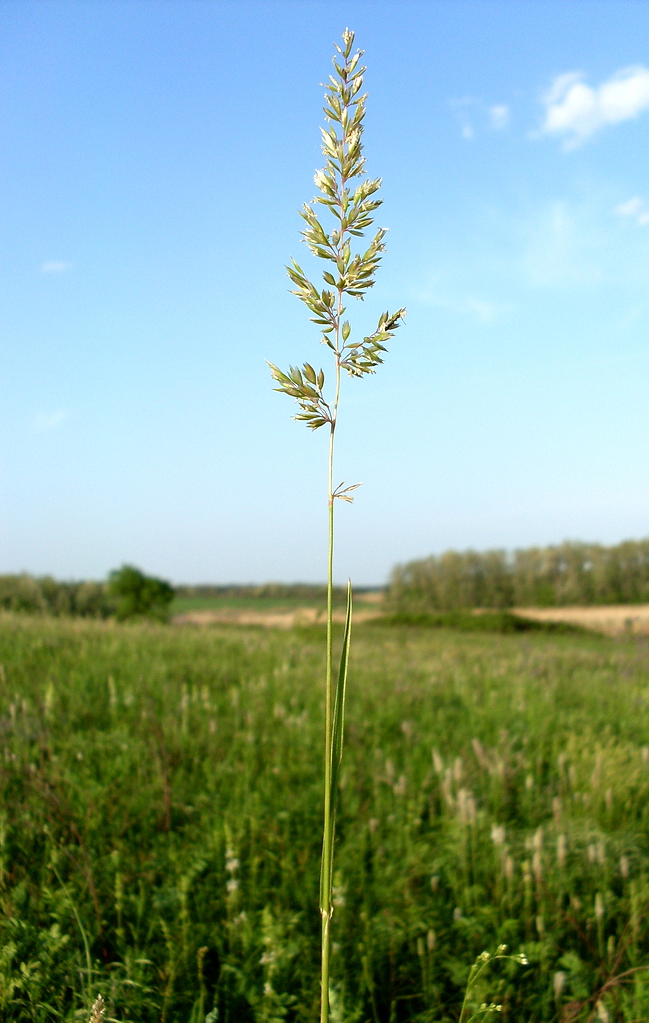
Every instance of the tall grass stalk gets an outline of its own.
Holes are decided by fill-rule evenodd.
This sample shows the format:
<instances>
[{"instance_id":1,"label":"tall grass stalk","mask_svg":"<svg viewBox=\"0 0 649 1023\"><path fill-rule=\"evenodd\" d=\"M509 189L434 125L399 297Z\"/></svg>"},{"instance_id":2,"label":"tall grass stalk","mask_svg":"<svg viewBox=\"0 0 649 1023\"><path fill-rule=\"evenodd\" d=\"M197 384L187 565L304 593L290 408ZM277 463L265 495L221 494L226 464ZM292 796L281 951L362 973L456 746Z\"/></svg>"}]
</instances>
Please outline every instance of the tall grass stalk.
<instances>
[{"instance_id":1,"label":"tall grass stalk","mask_svg":"<svg viewBox=\"0 0 649 1023\"><path fill-rule=\"evenodd\" d=\"M287 270L296 294L312 313L312 321L321 329L322 343L333 353L334 369L333 395L325 398L325 374L306 361L301 368L292 365L286 373L269 363L278 390L295 398L301 411L294 417L314 430L329 426L327 608L325 703L324 814L320 886L320 909L322 924L321 973L321 1022L328 1022L331 936L333 860L337 782L342 753L345 697L352 619L352 590L348 582L346 620L337 685L334 694L333 645L333 596L334 506L336 498L350 503L359 484L334 486L334 451L343 368L353 378L373 373L382 360L386 342L392 337L406 310L381 314L375 332L351 341L351 323L344 318L346 296L362 300L373 283L384 249L385 229L379 229L364 252L352 253L353 239L363 237L382 201L377 196L382 180L366 178L362 143L366 94L362 92L365 68L360 64L363 51L353 52L355 34L346 28L333 60L335 73L325 88L325 127L321 129L325 167L314 174L318 193L311 203L305 203L300 213L306 225L302 235L312 254L333 265L321 273L326 288L318 289L293 259ZM335 222L329 233L315 214L314 205L323 205ZM352 191L349 184L358 178Z\"/></svg>"},{"instance_id":2,"label":"tall grass stalk","mask_svg":"<svg viewBox=\"0 0 649 1023\"><path fill-rule=\"evenodd\" d=\"M523 953L508 955L506 945L500 944L494 954L483 950L470 969L459 1017L458 1023L470 1023L479 1018L488 1018L494 1014L502 1011L502 1005L491 1002L483 1002L471 1010L471 1000L479 980L489 964L499 960L508 960L523 965L528 965L528 960Z\"/></svg>"}]
</instances>

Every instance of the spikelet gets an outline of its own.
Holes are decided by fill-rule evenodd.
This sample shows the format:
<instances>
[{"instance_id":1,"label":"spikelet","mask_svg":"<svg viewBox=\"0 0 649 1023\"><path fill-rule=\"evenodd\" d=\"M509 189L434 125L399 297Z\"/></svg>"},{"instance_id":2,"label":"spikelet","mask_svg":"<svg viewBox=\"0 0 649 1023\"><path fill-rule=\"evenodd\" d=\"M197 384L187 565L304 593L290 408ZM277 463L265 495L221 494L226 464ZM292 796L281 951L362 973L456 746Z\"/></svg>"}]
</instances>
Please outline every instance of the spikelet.
<instances>
[{"instance_id":1,"label":"spikelet","mask_svg":"<svg viewBox=\"0 0 649 1023\"><path fill-rule=\"evenodd\" d=\"M606 1007L602 1001L598 1000L596 1004L596 1011L597 1019L602 1023L609 1023L610 1016Z\"/></svg>"},{"instance_id":2,"label":"spikelet","mask_svg":"<svg viewBox=\"0 0 649 1023\"><path fill-rule=\"evenodd\" d=\"M603 919L605 911L604 906L604 902L601 893L597 891L595 898L595 916L598 921L600 921Z\"/></svg>"},{"instance_id":3,"label":"spikelet","mask_svg":"<svg viewBox=\"0 0 649 1023\"><path fill-rule=\"evenodd\" d=\"M105 1017L105 1003L101 994L99 994L93 1004L89 1019L89 1023L104 1023Z\"/></svg>"},{"instance_id":4,"label":"spikelet","mask_svg":"<svg viewBox=\"0 0 649 1023\"><path fill-rule=\"evenodd\" d=\"M477 738L472 738L472 746L480 767L487 772L489 769L489 765L483 746Z\"/></svg>"},{"instance_id":5,"label":"spikelet","mask_svg":"<svg viewBox=\"0 0 649 1023\"><path fill-rule=\"evenodd\" d=\"M491 839L494 845L498 847L503 845L505 843L506 835L506 830L504 826L493 824L491 830Z\"/></svg>"},{"instance_id":6,"label":"spikelet","mask_svg":"<svg viewBox=\"0 0 649 1023\"><path fill-rule=\"evenodd\" d=\"M557 864L560 870L564 869L566 858L566 850L567 846L565 834L560 834L557 839Z\"/></svg>"}]
</instances>

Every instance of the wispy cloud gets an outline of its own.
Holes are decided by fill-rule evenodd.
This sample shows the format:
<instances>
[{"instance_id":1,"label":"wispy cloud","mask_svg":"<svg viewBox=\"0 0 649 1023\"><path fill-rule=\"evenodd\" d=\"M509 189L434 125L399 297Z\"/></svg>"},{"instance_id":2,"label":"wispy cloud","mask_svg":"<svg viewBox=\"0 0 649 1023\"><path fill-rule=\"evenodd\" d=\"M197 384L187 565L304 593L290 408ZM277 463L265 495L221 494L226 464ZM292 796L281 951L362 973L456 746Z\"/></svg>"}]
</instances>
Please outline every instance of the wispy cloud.
<instances>
[{"instance_id":1,"label":"wispy cloud","mask_svg":"<svg viewBox=\"0 0 649 1023\"><path fill-rule=\"evenodd\" d=\"M481 99L474 97L465 97L458 99L451 99L450 105L459 123L462 137L471 141L475 136L477 131L492 130L500 131L508 127L511 119L511 112L510 107L504 104L499 104L488 106Z\"/></svg>"},{"instance_id":2,"label":"wispy cloud","mask_svg":"<svg viewBox=\"0 0 649 1023\"><path fill-rule=\"evenodd\" d=\"M537 288L582 288L601 284L608 276L608 265L605 255L606 242L596 212L586 204L579 205L565 201L557 200L538 209L528 222L524 225L523 234L527 236L522 251L521 267L528 283Z\"/></svg>"},{"instance_id":3,"label":"wispy cloud","mask_svg":"<svg viewBox=\"0 0 649 1023\"><path fill-rule=\"evenodd\" d=\"M69 414L66 410L58 410L48 413L38 413L35 417L32 425L34 432L48 432L56 429L68 418Z\"/></svg>"},{"instance_id":4,"label":"wispy cloud","mask_svg":"<svg viewBox=\"0 0 649 1023\"><path fill-rule=\"evenodd\" d=\"M542 132L563 137L566 150L576 148L601 128L637 118L641 113L649 108L649 69L639 65L620 70L598 86L592 87L586 84L582 72L572 72L560 75L556 78L544 100L546 109Z\"/></svg>"},{"instance_id":5,"label":"wispy cloud","mask_svg":"<svg viewBox=\"0 0 649 1023\"><path fill-rule=\"evenodd\" d=\"M644 226L649 224L649 203L636 196L626 202L615 207L614 212L618 215L627 218L632 218L636 220L638 224Z\"/></svg>"},{"instance_id":6,"label":"wispy cloud","mask_svg":"<svg viewBox=\"0 0 649 1023\"><path fill-rule=\"evenodd\" d=\"M501 311L501 307L492 302L470 296L463 305L460 306L460 311L474 316L479 323L485 324L494 322L500 317Z\"/></svg>"},{"instance_id":7,"label":"wispy cloud","mask_svg":"<svg viewBox=\"0 0 649 1023\"><path fill-rule=\"evenodd\" d=\"M473 122L472 110L478 101L470 97L466 97L459 99L451 99L450 105L457 118L460 125L461 134L464 139L470 140L474 137L475 133Z\"/></svg>"},{"instance_id":8,"label":"wispy cloud","mask_svg":"<svg viewBox=\"0 0 649 1023\"><path fill-rule=\"evenodd\" d=\"M42 263L40 267L41 272L48 274L63 274L70 270L72 266L71 262L56 260L50 260Z\"/></svg>"},{"instance_id":9,"label":"wispy cloud","mask_svg":"<svg viewBox=\"0 0 649 1023\"><path fill-rule=\"evenodd\" d=\"M445 310L455 315L480 325L488 325L500 320L508 311L509 307L469 294L462 295L441 276L436 273L431 275L427 286L420 291L417 298L422 304Z\"/></svg>"},{"instance_id":10,"label":"wispy cloud","mask_svg":"<svg viewBox=\"0 0 649 1023\"><path fill-rule=\"evenodd\" d=\"M647 260L647 234L642 231L620 231L613 225L611 215L614 208L609 190L602 190L544 203L511 221L510 249L513 257L512 273L523 286L561 291L578 290L617 291L618 296L646 290L649 284L649 264ZM649 212L649 205L629 200L618 215L637 218Z\"/></svg>"},{"instance_id":11,"label":"wispy cloud","mask_svg":"<svg viewBox=\"0 0 649 1023\"><path fill-rule=\"evenodd\" d=\"M506 105L493 105L488 110L491 127L497 130L502 130L509 126L511 114L510 108Z\"/></svg>"}]
</instances>

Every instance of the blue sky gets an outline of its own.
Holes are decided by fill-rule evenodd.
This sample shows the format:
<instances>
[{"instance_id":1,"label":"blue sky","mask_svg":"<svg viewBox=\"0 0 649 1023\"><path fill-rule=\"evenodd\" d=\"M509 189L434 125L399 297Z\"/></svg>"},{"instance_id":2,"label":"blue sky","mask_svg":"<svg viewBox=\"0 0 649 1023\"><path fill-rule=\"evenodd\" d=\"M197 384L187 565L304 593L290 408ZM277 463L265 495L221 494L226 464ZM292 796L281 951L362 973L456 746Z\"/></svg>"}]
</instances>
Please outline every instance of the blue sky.
<instances>
[{"instance_id":1,"label":"blue sky","mask_svg":"<svg viewBox=\"0 0 649 1023\"><path fill-rule=\"evenodd\" d=\"M272 391L265 358L281 365L327 357L282 269L292 255L316 272L299 239L298 207L313 196L313 173L322 163L319 147L322 91L335 41L349 24L365 52L369 96L365 142L369 173L385 180L377 223L389 228L387 252L372 297L351 311L360 330L386 308L408 307L408 318L376 377L344 382L336 477L364 484L353 506L339 507L336 575L366 585L384 582L394 563L451 548L511 547L578 539L611 542L649 534L649 349L649 4L633 2L275 2L5 0L0 8L1 258L2 273L0 571L48 572L63 578L99 578L126 560L175 581L323 580L326 550L326 437L292 422L291 400Z\"/></svg>"}]
</instances>

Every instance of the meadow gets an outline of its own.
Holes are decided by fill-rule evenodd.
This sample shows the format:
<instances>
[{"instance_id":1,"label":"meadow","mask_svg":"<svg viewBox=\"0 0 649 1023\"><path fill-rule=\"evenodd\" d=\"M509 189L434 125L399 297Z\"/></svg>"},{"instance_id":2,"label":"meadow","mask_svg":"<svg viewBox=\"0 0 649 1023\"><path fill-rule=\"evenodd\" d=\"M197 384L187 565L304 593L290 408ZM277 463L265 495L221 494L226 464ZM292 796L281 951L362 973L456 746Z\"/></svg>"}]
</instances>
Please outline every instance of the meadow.
<instances>
[{"instance_id":1,"label":"meadow","mask_svg":"<svg viewBox=\"0 0 649 1023\"><path fill-rule=\"evenodd\" d=\"M0 1019L14 1021L84 1020L98 991L108 1002L107 1018L136 1023L201 1023L208 1014L224 1023L316 1021L319 1009L318 867L321 849L323 629L190 628L3 614L0 621L1 822L0 827ZM497 1002L505 1020L640 1020L649 1016L649 878L649 647L643 639L525 633L501 635L402 625L366 625L356 628L351 654L346 743L337 826L332 1018L343 1023L457 1020L469 967L479 953L505 942L514 953L524 949L529 966L502 961L486 971L474 993L476 1004Z\"/></svg>"}]
</instances>

